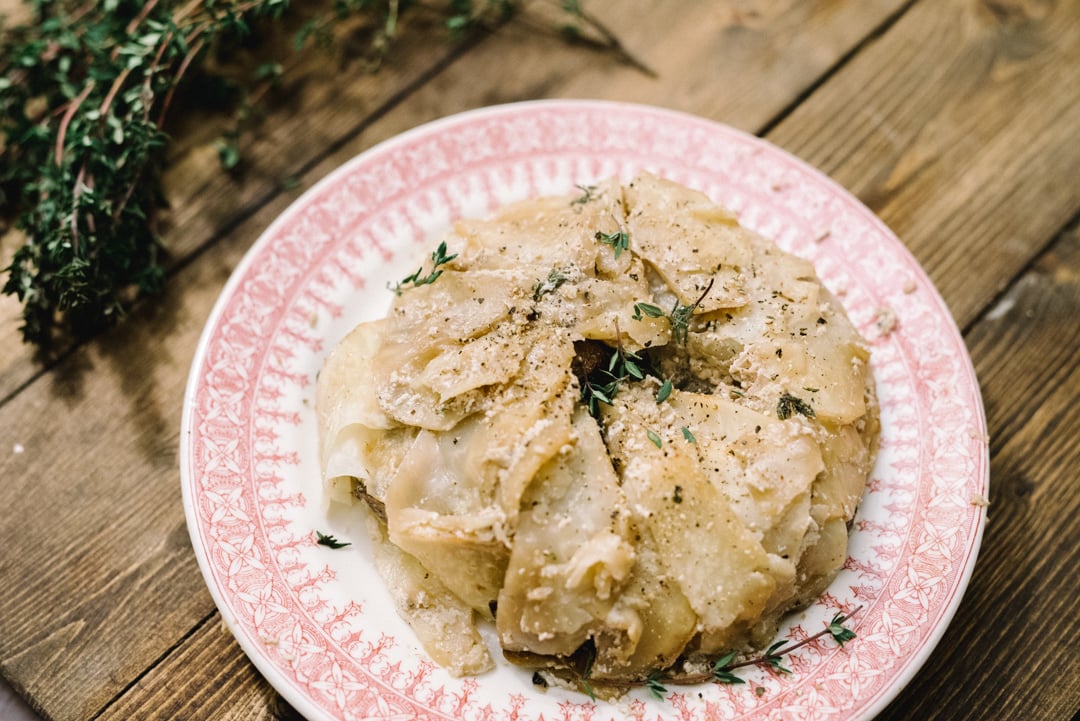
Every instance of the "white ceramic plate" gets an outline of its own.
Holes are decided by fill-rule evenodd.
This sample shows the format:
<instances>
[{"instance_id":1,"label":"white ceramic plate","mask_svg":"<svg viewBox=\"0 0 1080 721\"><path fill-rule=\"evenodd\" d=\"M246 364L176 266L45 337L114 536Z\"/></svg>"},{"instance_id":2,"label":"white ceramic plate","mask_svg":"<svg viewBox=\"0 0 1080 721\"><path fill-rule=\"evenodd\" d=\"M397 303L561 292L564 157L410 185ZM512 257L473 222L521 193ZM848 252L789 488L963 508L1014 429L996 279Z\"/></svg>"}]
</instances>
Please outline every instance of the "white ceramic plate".
<instances>
[{"instance_id":1,"label":"white ceramic plate","mask_svg":"<svg viewBox=\"0 0 1080 721\"><path fill-rule=\"evenodd\" d=\"M360 155L310 189L265 232L232 276L208 321L194 361L185 400L180 457L185 508L194 550L223 618L255 665L289 703L310 719L687 721L711 719L869 719L882 709L927 658L951 618L970 575L984 525L988 475L986 430L978 387L961 336L936 290L902 243L858 201L808 165L759 139L699 118L643 106L583 101L549 101L494 107L445 119L403 134ZM737 212L742 223L811 261L870 341L882 412L881 451L855 522L847 565L818 604L790 618L780 637L798 640L814 633L836 612L863 608L850 622L859 636L842 649L825 639L787 656L790 676L754 669L742 673L748 685L680 688L659 702L642 689L613 704L558 690L534 689L530 673L501 661L496 671L477 678L454 679L427 660L407 626L400 621L368 558L362 525L348 514L327 515L321 498L313 406L314 380L328 351L357 321L382 316L390 302L386 281L406 275L455 217L486 214L503 203L541 194L570 192L574 186L617 174L626 178L643 168L696 188ZM337 551L315 543L316 529L353 542ZM895 329L883 334L877 322L883 313L895 314Z\"/></svg>"}]
</instances>

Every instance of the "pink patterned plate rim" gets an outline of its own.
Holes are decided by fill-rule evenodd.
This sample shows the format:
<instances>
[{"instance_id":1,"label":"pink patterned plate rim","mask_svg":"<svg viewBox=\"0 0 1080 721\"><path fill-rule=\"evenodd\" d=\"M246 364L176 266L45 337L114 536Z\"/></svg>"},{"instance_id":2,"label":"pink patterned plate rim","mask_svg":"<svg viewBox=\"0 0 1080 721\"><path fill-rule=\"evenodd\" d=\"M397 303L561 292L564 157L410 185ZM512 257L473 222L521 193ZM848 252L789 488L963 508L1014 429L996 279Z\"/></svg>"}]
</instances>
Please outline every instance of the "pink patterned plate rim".
<instances>
[{"instance_id":1,"label":"pink patterned plate rim","mask_svg":"<svg viewBox=\"0 0 1080 721\"><path fill-rule=\"evenodd\" d=\"M180 454L182 488L189 531L203 574L224 620L256 667L290 704L309 719L391 719L553 721L695 721L709 719L870 719L886 706L929 656L954 613L972 571L984 526L988 476L988 445L979 388L964 343L941 297L905 247L866 207L816 169L760 139L704 119L653 107L597 101L539 101L480 109L421 126L368 150L321 180L278 218L252 247L223 290L199 342L185 397ZM882 412L882 447L854 525L846 566L818 603L788 619L779 637L797 641L821 629L833 613L861 608L850 622L858 637L841 649L830 641L815 642L787 657L788 675L753 669L741 687L713 684L674 690L660 702L641 689L612 704L558 689L542 691L531 685L531 674L499 659L497 670L476 678L455 679L429 661L396 613L370 562L363 526L354 515L325 507L321 498L313 405L314 381L326 354L356 322L381 316L390 303L386 280L404 276L456 217L484 215L507 201L560 192L612 175L627 178L643 168L700 190L739 214L742 223L811 262L870 341ZM354 544L336 551L315 543L317 530Z\"/></svg>"}]
</instances>

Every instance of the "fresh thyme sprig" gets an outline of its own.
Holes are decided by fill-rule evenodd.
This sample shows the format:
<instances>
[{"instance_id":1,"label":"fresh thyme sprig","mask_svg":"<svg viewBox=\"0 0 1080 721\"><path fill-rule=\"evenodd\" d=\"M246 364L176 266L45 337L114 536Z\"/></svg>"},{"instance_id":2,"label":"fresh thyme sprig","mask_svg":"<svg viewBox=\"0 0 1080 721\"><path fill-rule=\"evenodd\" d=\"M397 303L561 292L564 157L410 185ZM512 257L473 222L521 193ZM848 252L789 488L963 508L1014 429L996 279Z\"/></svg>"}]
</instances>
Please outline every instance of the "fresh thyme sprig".
<instances>
[{"instance_id":1,"label":"fresh thyme sprig","mask_svg":"<svg viewBox=\"0 0 1080 721\"><path fill-rule=\"evenodd\" d=\"M611 354L606 368L595 371L582 379L582 392L581 399L586 405L591 415L599 417L599 402L611 406L619 388L624 382L644 380L646 373L642 366L644 361L640 355L625 348L622 342L621 333L616 320L616 347Z\"/></svg>"},{"instance_id":2,"label":"fresh thyme sprig","mask_svg":"<svg viewBox=\"0 0 1080 721\"><path fill-rule=\"evenodd\" d=\"M0 191L5 206L22 209L15 224L27 234L25 244L16 250L2 291L16 296L23 306L23 338L46 344L61 312L75 332L86 334L121 317L131 288L150 293L160 290L164 277L155 213L164 204L158 184L167 140L161 128L177 88L213 48L244 38L259 21L280 18L287 0L150 1L116 0L112 2L36 2L33 22L6 29L0 40Z\"/></svg>"},{"instance_id":3,"label":"fresh thyme sprig","mask_svg":"<svg viewBox=\"0 0 1080 721\"><path fill-rule=\"evenodd\" d=\"M316 529L317 542L315 543L334 549L340 549L351 545L351 542L343 542L338 540L332 535L328 534L324 534Z\"/></svg>"},{"instance_id":4,"label":"fresh thyme sprig","mask_svg":"<svg viewBox=\"0 0 1080 721\"><path fill-rule=\"evenodd\" d=\"M593 195L597 189L598 186L594 185L584 185L578 184L574 186L583 192L581 195L571 201L570 205L580 211L581 207L592 201Z\"/></svg>"},{"instance_id":5,"label":"fresh thyme sprig","mask_svg":"<svg viewBox=\"0 0 1080 721\"><path fill-rule=\"evenodd\" d=\"M568 280L568 276L557 268L553 268L549 273L546 281L539 281L534 285L532 297L534 302L539 302L543 296L554 292Z\"/></svg>"},{"instance_id":6,"label":"fresh thyme sprig","mask_svg":"<svg viewBox=\"0 0 1080 721\"><path fill-rule=\"evenodd\" d=\"M615 260L619 258L622 252L629 249L630 238L628 233L625 230L621 229L611 233L596 232L595 238L603 244L609 245L613 248Z\"/></svg>"},{"instance_id":7,"label":"fresh thyme sprig","mask_svg":"<svg viewBox=\"0 0 1080 721\"><path fill-rule=\"evenodd\" d=\"M582 392L581 401L585 404L591 416L599 417L599 402L612 406L614 397L617 392L620 379L614 378L602 383L585 378L582 385Z\"/></svg>"},{"instance_id":8,"label":"fresh thyme sprig","mask_svg":"<svg viewBox=\"0 0 1080 721\"><path fill-rule=\"evenodd\" d=\"M597 231L594 236L596 240L606 245L611 246L614 252L614 256L617 261L623 252L629 250L630 242L630 236L622 224L613 217L617 226L617 230L611 233L605 233L601 231Z\"/></svg>"},{"instance_id":9,"label":"fresh thyme sprig","mask_svg":"<svg viewBox=\"0 0 1080 721\"><path fill-rule=\"evenodd\" d=\"M399 296L409 287L417 287L434 283L444 271L439 266L444 265L455 259L459 254L446 255L447 247L444 240L430 256L433 264L431 272L422 276L423 267L418 268L415 272L407 276L396 284L387 283L387 288Z\"/></svg>"},{"instance_id":10,"label":"fresh thyme sprig","mask_svg":"<svg viewBox=\"0 0 1080 721\"><path fill-rule=\"evenodd\" d=\"M668 692L668 686L679 686L694 685L711 682L735 685L744 684L745 680L734 674L737 669L753 666L767 668L782 674L792 674L791 670L782 665L782 658L826 636L830 637L840 646L856 637L855 632L843 625L862 609L859 605L848 614L836 613L824 629L796 643L781 640L770 645L765 652L737 661L738 653L731 651L721 656L711 663L708 671L689 673L674 673L654 672L644 679L633 681L604 681L608 686L615 689L625 689L644 686L655 699L663 700Z\"/></svg>"},{"instance_id":11,"label":"fresh thyme sprig","mask_svg":"<svg viewBox=\"0 0 1080 721\"><path fill-rule=\"evenodd\" d=\"M599 413L599 402L611 406L621 384L630 380L642 380L646 375L639 364L642 360L640 356L632 351L626 350L620 343L611 356L607 368L595 372L601 377L595 380L586 376L582 385L582 399L592 416L597 417Z\"/></svg>"},{"instance_id":12,"label":"fresh thyme sprig","mask_svg":"<svg viewBox=\"0 0 1080 721\"><path fill-rule=\"evenodd\" d=\"M609 362L608 372L615 377L622 379L631 378L635 380L643 380L645 376L644 370L637 364L643 360L637 353L625 349L620 338L616 349Z\"/></svg>"},{"instance_id":13,"label":"fresh thyme sprig","mask_svg":"<svg viewBox=\"0 0 1080 721\"><path fill-rule=\"evenodd\" d=\"M691 305L683 305L676 301L669 315L673 338L678 342L684 344L688 341L689 326L693 313L703 301L714 285L715 278L712 278L697 300Z\"/></svg>"},{"instance_id":14,"label":"fresh thyme sprig","mask_svg":"<svg viewBox=\"0 0 1080 721\"><path fill-rule=\"evenodd\" d=\"M708 673L685 674L655 677L657 681L672 685L694 685L711 681L730 684L745 683L732 672L743 667L756 666L768 668L783 674L792 674L791 670L782 665L782 658L801 648L827 636L831 638L842 647L844 643L855 638L855 632L842 625L862 609L860 605L847 615L840 613L835 614L825 628L801 641L789 645L788 641L781 640L769 646L764 653L736 662L737 653L730 652L716 660Z\"/></svg>"}]
</instances>

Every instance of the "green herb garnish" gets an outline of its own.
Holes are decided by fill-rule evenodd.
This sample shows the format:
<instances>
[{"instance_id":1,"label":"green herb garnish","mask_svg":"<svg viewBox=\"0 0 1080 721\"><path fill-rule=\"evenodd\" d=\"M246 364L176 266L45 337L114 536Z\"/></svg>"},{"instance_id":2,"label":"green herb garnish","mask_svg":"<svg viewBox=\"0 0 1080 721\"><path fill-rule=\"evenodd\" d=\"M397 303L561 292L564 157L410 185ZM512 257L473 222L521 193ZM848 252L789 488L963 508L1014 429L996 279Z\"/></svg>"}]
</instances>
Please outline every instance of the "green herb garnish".
<instances>
[{"instance_id":1,"label":"green herb garnish","mask_svg":"<svg viewBox=\"0 0 1080 721\"><path fill-rule=\"evenodd\" d=\"M658 700L663 700L668 692L668 690L662 683L657 675L650 675L645 682L647 688L652 696Z\"/></svg>"},{"instance_id":2,"label":"green herb garnish","mask_svg":"<svg viewBox=\"0 0 1080 721\"><path fill-rule=\"evenodd\" d=\"M536 303L545 295L552 293L568 280L568 276L558 269L553 268L545 281L538 281L533 288L533 299Z\"/></svg>"},{"instance_id":3,"label":"green herb garnish","mask_svg":"<svg viewBox=\"0 0 1080 721\"><path fill-rule=\"evenodd\" d=\"M590 414L595 418L599 416L599 408L598 403L603 403L609 406L613 404L613 398L617 392L620 379L614 378L607 382L600 384L594 382L586 378L583 383L581 399L586 405Z\"/></svg>"},{"instance_id":4,"label":"green herb garnish","mask_svg":"<svg viewBox=\"0 0 1080 721\"><path fill-rule=\"evenodd\" d=\"M849 618L838 612L832 619L827 627L827 631L838 644L843 648L844 643L853 639L856 637L855 633L842 625Z\"/></svg>"},{"instance_id":5,"label":"green herb garnish","mask_svg":"<svg viewBox=\"0 0 1080 721\"><path fill-rule=\"evenodd\" d=\"M769 667L775 671L785 674L792 674L791 670L782 665L782 656L789 651L781 650L789 642L782 640L773 644L769 647L761 658L760 663Z\"/></svg>"},{"instance_id":6,"label":"green herb garnish","mask_svg":"<svg viewBox=\"0 0 1080 721\"><path fill-rule=\"evenodd\" d=\"M784 392L779 401L777 407L777 415L780 420L785 420L791 417L793 413L798 413L810 418L815 418L815 412L811 406L799 398Z\"/></svg>"},{"instance_id":7,"label":"green herb garnish","mask_svg":"<svg viewBox=\"0 0 1080 721\"><path fill-rule=\"evenodd\" d=\"M644 380L645 374L641 364L645 362L638 354L625 348L622 343L621 334L616 323L617 345L609 359L606 369L600 369L583 380L581 400L585 403L591 415L598 418L599 408L598 403L612 405L613 399L622 383L634 380Z\"/></svg>"},{"instance_id":8,"label":"green herb garnish","mask_svg":"<svg viewBox=\"0 0 1080 721\"><path fill-rule=\"evenodd\" d=\"M686 440L691 443L696 443L697 442L696 438L689 428L684 425L681 429L683 435Z\"/></svg>"},{"instance_id":9,"label":"green herb garnish","mask_svg":"<svg viewBox=\"0 0 1080 721\"><path fill-rule=\"evenodd\" d=\"M656 400L658 404L663 403L670 395L673 389L673 385L671 379L665 379L657 393Z\"/></svg>"},{"instance_id":10,"label":"green herb garnish","mask_svg":"<svg viewBox=\"0 0 1080 721\"><path fill-rule=\"evenodd\" d=\"M663 316L664 314L663 310L657 306L647 303L639 302L634 304L634 313L631 318L634 320L641 320L643 315L653 318L658 318Z\"/></svg>"},{"instance_id":11,"label":"green herb garnish","mask_svg":"<svg viewBox=\"0 0 1080 721\"><path fill-rule=\"evenodd\" d=\"M602 243L612 247L614 251L614 256L616 260L620 257L621 253L629 249L630 238L628 233L621 228L615 232L611 233L596 232L595 238Z\"/></svg>"},{"instance_id":12,"label":"green herb garnish","mask_svg":"<svg viewBox=\"0 0 1080 721\"><path fill-rule=\"evenodd\" d=\"M660 436L651 429L647 429L647 436L652 443L658 448L662 448L662 440Z\"/></svg>"},{"instance_id":13,"label":"green herb garnish","mask_svg":"<svg viewBox=\"0 0 1080 721\"><path fill-rule=\"evenodd\" d=\"M575 187L582 191L582 195L571 201L571 206L582 206L590 202L593 198L593 194L597 189L598 186L594 185L586 185L576 184Z\"/></svg>"},{"instance_id":14,"label":"green herb garnish","mask_svg":"<svg viewBox=\"0 0 1080 721\"><path fill-rule=\"evenodd\" d=\"M432 270L427 276L420 276L423 271L422 267L392 286L388 281L387 288L393 291L396 295L400 296L407 285L411 283L411 287L417 287L434 283L441 275L443 271L439 266L448 263L456 258L458 254L446 255L447 246L444 240L431 255L432 263Z\"/></svg>"},{"instance_id":15,"label":"green herb garnish","mask_svg":"<svg viewBox=\"0 0 1080 721\"><path fill-rule=\"evenodd\" d=\"M691 305L681 305L677 299L669 315L672 331L673 338L680 343L685 344L688 339L689 326L691 318L694 312L708 294L715 282L715 278L712 278L698 299Z\"/></svg>"},{"instance_id":16,"label":"green herb garnish","mask_svg":"<svg viewBox=\"0 0 1080 721\"><path fill-rule=\"evenodd\" d=\"M333 535L325 534L319 531L316 531L318 545L322 545L334 549L339 549L351 545L351 543L338 541Z\"/></svg>"},{"instance_id":17,"label":"green herb garnish","mask_svg":"<svg viewBox=\"0 0 1080 721\"><path fill-rule=\"evenodd\" d=\"M734 650L717 659L714 663L712 669L712 678L717 682L731 685L744 684L745 680L737 676L730 670L737 654Z\"/></svg>"}]
</instances>

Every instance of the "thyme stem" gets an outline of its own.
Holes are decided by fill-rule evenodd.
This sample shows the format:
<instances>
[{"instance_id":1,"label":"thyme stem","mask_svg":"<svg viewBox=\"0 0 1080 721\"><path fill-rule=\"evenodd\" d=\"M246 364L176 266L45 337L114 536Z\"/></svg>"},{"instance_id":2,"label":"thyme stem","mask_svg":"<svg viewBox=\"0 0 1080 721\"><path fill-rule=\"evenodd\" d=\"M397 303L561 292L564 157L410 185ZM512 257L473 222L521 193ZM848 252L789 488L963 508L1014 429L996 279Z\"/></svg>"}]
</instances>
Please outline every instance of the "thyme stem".
<instances>
[{"instance_id":1,"label":"thyme stem","mask_svg":"<svg viewBox=\"0 0 1080 721\"><path fill-rule=\"evenodd\" d=\"M830 627L835 623L846 621L856 615L862 608L861 604L845 616L840 614L833 617L833 621L820 631L804 639L789 646L776 648L777 644L773 644L775 649L740 661L726 664L719 668L713 668L706 672L692 673L654 674L645 679L604 681L605 686L615 689L625 690L645 686L655 690L666 684L680 686L695 685L717 681L717 674L728 673L737 669L753 666L767 667L773 665L770 660L785 656L826 636L836 635ZM849 634L848 638L854 637L851 631L844 629Z\"/></svg>"}]
</instances>

